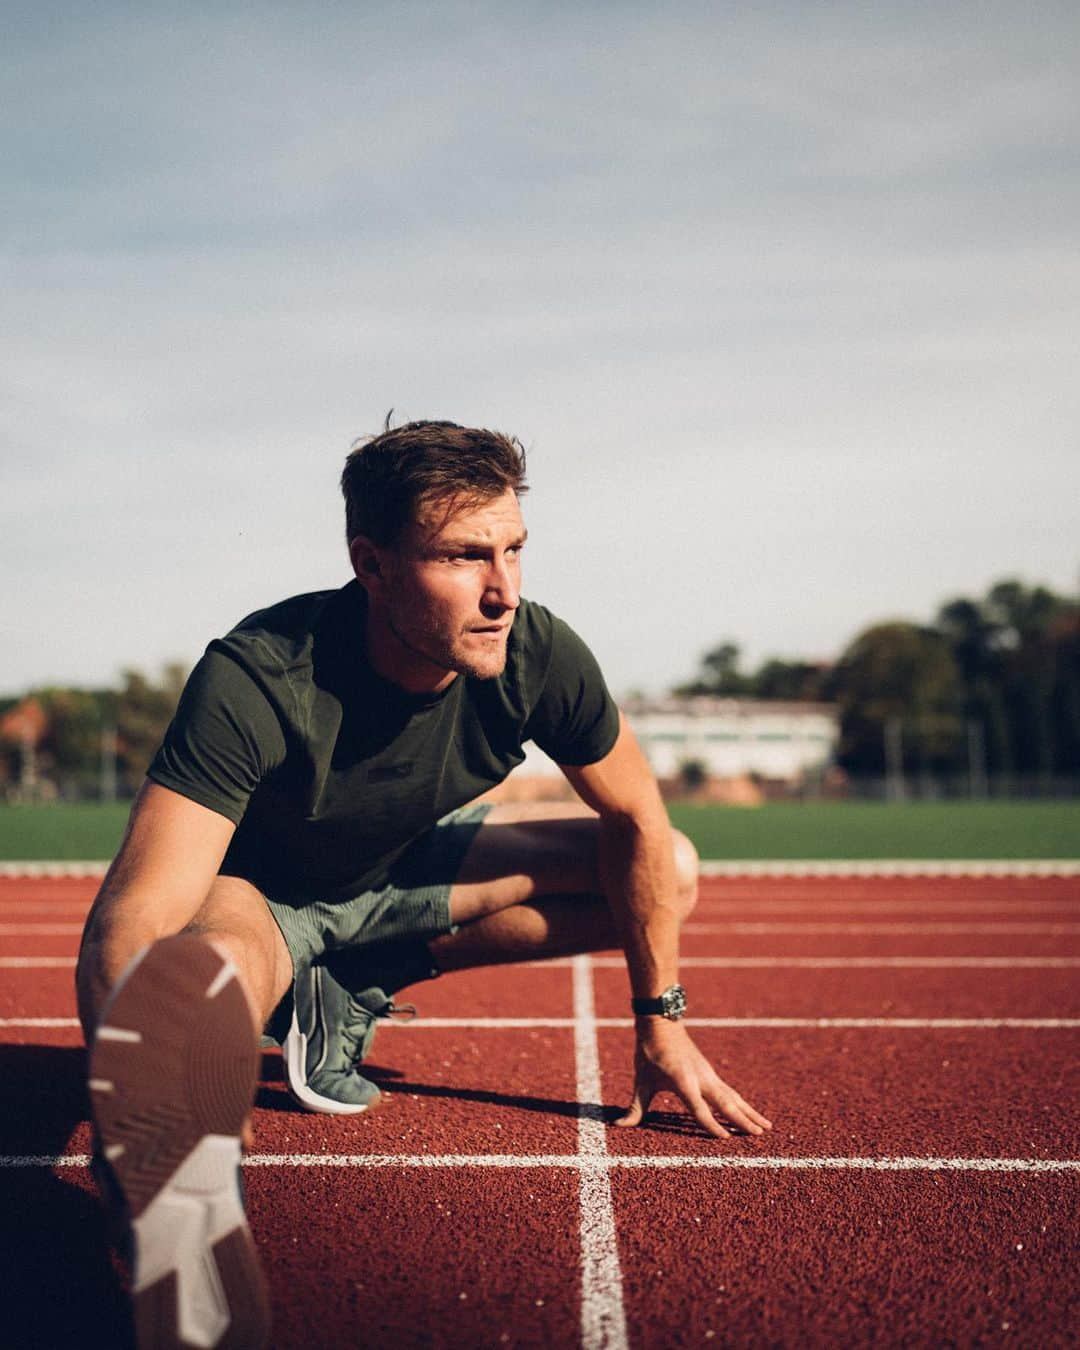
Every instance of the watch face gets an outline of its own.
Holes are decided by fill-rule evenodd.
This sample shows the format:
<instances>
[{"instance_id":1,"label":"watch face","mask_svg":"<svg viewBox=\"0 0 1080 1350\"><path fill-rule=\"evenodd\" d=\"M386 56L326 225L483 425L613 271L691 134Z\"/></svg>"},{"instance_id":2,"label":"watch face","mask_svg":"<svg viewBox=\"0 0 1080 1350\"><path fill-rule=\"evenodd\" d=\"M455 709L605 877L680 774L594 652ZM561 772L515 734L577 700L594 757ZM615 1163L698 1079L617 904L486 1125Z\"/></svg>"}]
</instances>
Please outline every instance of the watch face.
<instances>
[{"instance_id":1,"label":"watch face","mask_svg":"<svg viewBox=\"0 0 1080 1350\"><path fill-rule=\"evenodd\" d=\"M663 1007L663 1016L671 1020L676 1020L684 1016L687 1009L687 1003L685 991L681 985L675 985L667 990L660 996Z\"/></svg>"}]
</instances>

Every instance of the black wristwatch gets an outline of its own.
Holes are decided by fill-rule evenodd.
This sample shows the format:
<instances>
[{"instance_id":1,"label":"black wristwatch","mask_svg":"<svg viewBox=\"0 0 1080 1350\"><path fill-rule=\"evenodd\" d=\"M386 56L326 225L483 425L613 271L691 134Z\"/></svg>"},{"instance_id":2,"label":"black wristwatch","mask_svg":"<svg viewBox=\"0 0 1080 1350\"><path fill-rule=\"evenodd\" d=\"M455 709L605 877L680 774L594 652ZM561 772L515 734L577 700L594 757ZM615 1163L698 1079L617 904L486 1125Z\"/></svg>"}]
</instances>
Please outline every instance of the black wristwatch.
<instances>
[{"instance_id":1,"label":"black wristwatch","mask_svg":"<svg viewBox=\"0 0 1080 1350\"><path fill-rule=\"evenodd\" d=\"M673 1021L681 1019L686 1014L687 1008L686 992L679 983L667 988L658 998L633 998L630 1003L636 1016L658 1015Z\"/></svg>"}]
</instances>

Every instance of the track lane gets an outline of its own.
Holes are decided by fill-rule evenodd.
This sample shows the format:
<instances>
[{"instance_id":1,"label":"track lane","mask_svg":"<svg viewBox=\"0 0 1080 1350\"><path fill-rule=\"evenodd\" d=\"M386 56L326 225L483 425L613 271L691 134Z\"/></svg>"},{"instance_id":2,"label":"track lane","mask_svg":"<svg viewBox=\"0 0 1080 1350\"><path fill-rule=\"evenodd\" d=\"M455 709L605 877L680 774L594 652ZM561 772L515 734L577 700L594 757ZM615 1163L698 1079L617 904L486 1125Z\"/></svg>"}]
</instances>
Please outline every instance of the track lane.
<instances>
[{"instance_id":1,"label":"track lane","mask_svg":"<svg viewBox=\"0 0 1080 1350\"><path fill-rule=\"evenodd\" d=\"M984 1017L988 1016L1073 1017L1080 1015L1080 969L1035 968L863 967L813 968L784 966L775 968L685 968L683 974L693 1015L755 1017ZM627 1014L628 987L625 972L613 967L595 970L597 1012L600 1017L621 1017Z\"/></svg>"},{"instance_id":2,"label":"track lane","mask_svg":"<svg viewBox=\"0 0 1080 1350\"><path fill-rule=\"evenodd\" d=\"M661 1102L661 1117L651 1129L613 1132L612 1153L695 1153L724 1147L738 1152L831 1156L934 1155L1066 1158L1080 1156L1080 1122L1074 1069L1080 1049L1080 1034L1076 1030L1044 1031L729 1030L695 1030L695 1040L729 1081L775 1123L773 1133L760 1139L738 1138L716 1144L679 1112L674 1097ZM631 1033L600 1029L599 1038L605 1098L614 1103L629 1099Z\"/></svg>"},{"instance_id":3,"label":"track lane","mask_svg":"<svg viewBox=\"0 0 1080 1350\"><path fill-rule=\"evenodd\" d=\"M1074 1346L1080 1308L1076 1295L1073 1239L1080 1219L1080 1189L1074 1176L1047 1175L794 1173L683 1173L653 1177L615 1172L612 1179L625 1282L624 1295L631 1324L642 1329L636 1344L646 1350L707 1344L745 1346L930 1345Z\"/></svg>"},{"instance_id":4,"label":"track lane","mask_svg":"<svg viewBox=\"0 0 1080 1350\"><path fill-rule=\"evenodd\" d=\"M836 1326L853 1340L890 1339L895 1325L916 1340L936 1324L994 1343L994 1326L969 1299L970 1274L986 1270L1004 1296L1002 1321L1016 1315L1026 1343L1048 1344L1077 1309L1065 1301L1067 1240L1054 1228L1031 1242L1044 1280L1041 1297L1024 1300L1008 1281L1012 1270L993 1242L1011 1225L1036 1221L1031 1197L1051 1195L1054 1209L1075 1222L1076 1177L888 1174L615 1170L611 1173L633 1345L699 1344L714 1324L699 1320L708 1302L698 1274L726 1267L736 1274L735 1343L756 1343L779 1328L778 1343L834 1344L823 1309L837 1308ZM533 1171L380 1169L377 1173L275 1167L245 1169L254 1223L272 1272L281 1274L278 1346L349 1344L361 1326L381 1325L400 1344L575 1344L576 1323L533 1317L515 1302L514 1326L491 1339L500 1300L516 1300L532 1267L550 1255L555 1304L577 1278L577 1247L562 1249L557 1225L576 1210L577 1177L556 1167ZM380 1033L373 1064L396 1093L390 1107L344 1124L290 1111L268 1055L257 1120L259 1152L379 1152L387 1154L532 1152L572 1157L576 1103L569 1029L443 1029L421 1026ZM782 1102L803 1099L809 1069L841 1088L833 1101L822 1097L812 1139L770 1140L768 1148L789 1157L858 1152L843 1133L886 1143L914 1119L896 1106L895 1085L923 1067L923 1082L941 1078L943 1065L919 1045L927 1033L734 1030L696 1032L699 1042L712 1035L724 1063L748 1065L737 1083L758 1102L750 1077L767 1064L771 1091ZM748 1002L796 996L804 1001L866 981L858 999L929 998L959 978L968 1013L1018 1012L1012 998L1049 1004L1077 982L1077 971L699 970L693 971L696 1012L726 1004L739 977ZM449 976L413 991L425 1016L544 1014L566 1018L570 1011L568 968L543 966ZM996 1047L986 1101L1006 1101L999 1074L1014 1065L1036 1079L1032 1091L1061 1080L1062 1053L1044 1048L1059 1032L1023 1033L1035 1037L1028 1049L1001 1041L1013 1032L933 1032L925 1041L961 1068L949 1081L969 1085L985 1047ZM35 1144L26 1152L84 1151L89 1142L79 1110L78 1036L62 1031L52 1048L69 1056L44 1074L28 1059L30 1080L54 1084L54 1095L35 1104L17 1143ZM379 1205L392 1177L393 1191L421 1213L416 1231L426 1236L419 1265L377 1255L371 1302L356 1271L374 1244L343 1246L342 1235L369 1216L388 1217ZM1001 1156L1029 1156L1022 1126L1038 1119L1032 1094L1019 1097L1011 1137L1001 1121L942 1134L939 1117L945 1089L933 1089L921 1112L926 1153L974 1156L980 1143L1012 1143ZM672 1120L636 1134L652 1154L702 1155L719 1147L763 1158L761 1146L741 1139L719 1145L675 1133L688 1123L671 1112ZM454 1308L456 1275L484 1243L493 1250L487 1264L497 1298L477 1315ZM599 1029L605 1101L617 1101L629 1087L627 1029ZM0 997L25 1004L37 986L60 977L70 991L71 971L0 969ZM45 1174L44 1192L24 1176L19 1182L67 1222L83 1212L70 1201L81 1185ZM625 1016L625 972L603 967L595 973L598 1014L610 996L613 1016ZM551 1207L539 1237L524 1249L513 1245L530 1196ZM530 1121L556 1109L560 1100L573 1114L558 1117L554 1132L572 1140L552 1147ZM1073 1146L1058 1121L1028 1130L1030 1144ZM701 1237L686 1233L687 1196L705 1196ZM730 1241L745 1225L744 1211L758 1216L746 1234L762 1261ZM658 1298L659 1269L673 1281L671 1306ZM504 1177L536 1176L532 1191L503 1185ZM948 1222L956 1214L968 1230L958 1246ZM548 1047L514 1044L530 1033L553 1040ZM429 1331L426 1341L408 1341L419 1316ZM623 1132L606 1131L612 1153L628 1142ZM926 1256L952 1263L939 1280ZM868 1224L879 1217L888 1235L876 1239ZM74 1252L73 1288L79 1288L81 1252ZM835 1007L816 1004L809 1016L836 1015ZM318 1255L297 1258L297 1239ZM546 1058L563 1065L562 1076L543 1067ZM326 1255L346 1252L338 1269ZM303 1302L311 1288L326 1297ZM1061 1014L1057 1006L1028 1015ZM401 1232L401 1206L391 1215ZM573 1315L576 1294L562 1308ZM944 1015L939 1004L923 1015Z\"/></svg>"}]
</instances>

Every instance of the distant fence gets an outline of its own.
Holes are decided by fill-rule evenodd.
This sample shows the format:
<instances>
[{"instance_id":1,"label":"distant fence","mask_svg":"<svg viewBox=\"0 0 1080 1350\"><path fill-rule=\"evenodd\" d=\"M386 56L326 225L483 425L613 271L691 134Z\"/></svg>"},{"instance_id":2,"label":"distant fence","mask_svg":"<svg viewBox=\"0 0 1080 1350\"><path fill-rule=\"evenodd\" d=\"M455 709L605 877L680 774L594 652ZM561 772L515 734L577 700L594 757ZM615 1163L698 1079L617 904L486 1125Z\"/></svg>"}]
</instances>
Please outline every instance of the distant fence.
<instances>
[{"instance_id":1,"label":"distant fence","mask_svg":"<svg viewBox=\"0 0 1080 1350\"><path fill-rule=\"evenodd\" d=\"M831 785L827 792L818 784L808 784L794 795L809 800L820 800L827 797L878 802L974 800L1043 800L1080 799L1080 776L1035 774L1019 775L993 775L975 783L967 773L946 775L926 773L907 773L902 775L849 777L841 789Z\"/></svg>"},{"instance_id":2,"label":"distant fence","mask_svg":"<svg viewBox=\"0 0 1080 1350\"><path fill-rule=\"evenodd\" d=\"M841 778L829 774L825 779L792 783L756 780L757 800L788 802L856 801L879 802L1074 800L1080 802L1080 776L1060 775L991 775L981 783L973 783L968 774L909 773L902 776L854 776ZM120 783L104 792L99 777L87 776L39 780L32 795L25 794L12 784L0 785L0 805L64 803L95 803L131 800L139 784ZM700 800L666 783L668 800ZM547 799L535 794L518 794L513 800Z\"/></svg>"}]
</instances>

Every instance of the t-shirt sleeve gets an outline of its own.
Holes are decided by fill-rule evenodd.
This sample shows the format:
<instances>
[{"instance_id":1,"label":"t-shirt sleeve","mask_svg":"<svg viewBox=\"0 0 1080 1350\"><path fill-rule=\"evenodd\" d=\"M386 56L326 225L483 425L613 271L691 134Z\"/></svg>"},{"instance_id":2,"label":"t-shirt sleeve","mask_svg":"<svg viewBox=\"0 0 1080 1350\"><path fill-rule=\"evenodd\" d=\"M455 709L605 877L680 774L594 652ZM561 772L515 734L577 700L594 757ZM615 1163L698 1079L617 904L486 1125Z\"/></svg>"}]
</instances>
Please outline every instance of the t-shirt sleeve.
<instances>
[{"instance_id":1,"label":"t-shirt sleeve","mask_svg":"<svg viewBox=\"0 0 1080 1350\"><path fill-rule=\"evenodd\" d=\"M259 782L285 758L285 738L276 713L256 682L232 658L212 649L198 662L184 689L175 716L148 771L149 779L239 823Z\"/></svg>"},{"instance_id":2,"label":"t-shirt sleeve","mask_svg":"<svg viewBox=\"0 0 1080 1350\"><path fill-rule=\"evenodd\" d=\"M583 640L563 621L552 615L551 658L543 688L525 726L525 739L531 739L558 764L580 766L594 763L605 757L615 744L619 730L618 709L608 690L597 661Z\"/></svg>"}]
</instances>

